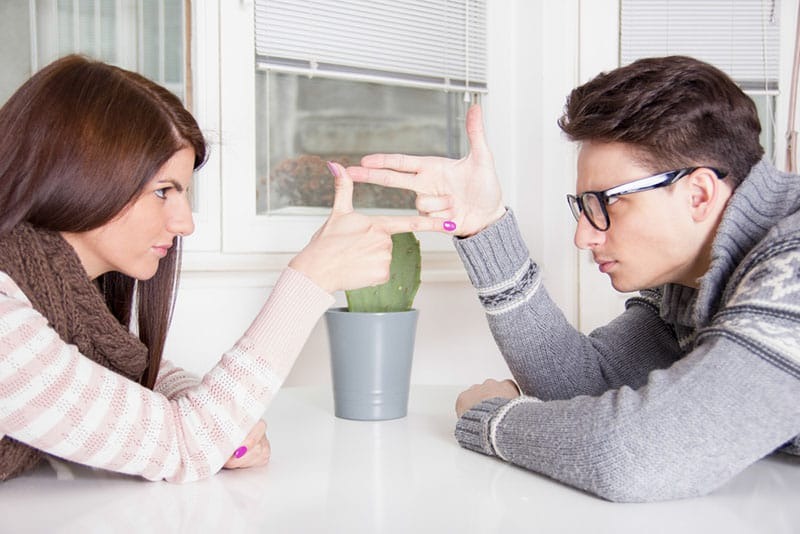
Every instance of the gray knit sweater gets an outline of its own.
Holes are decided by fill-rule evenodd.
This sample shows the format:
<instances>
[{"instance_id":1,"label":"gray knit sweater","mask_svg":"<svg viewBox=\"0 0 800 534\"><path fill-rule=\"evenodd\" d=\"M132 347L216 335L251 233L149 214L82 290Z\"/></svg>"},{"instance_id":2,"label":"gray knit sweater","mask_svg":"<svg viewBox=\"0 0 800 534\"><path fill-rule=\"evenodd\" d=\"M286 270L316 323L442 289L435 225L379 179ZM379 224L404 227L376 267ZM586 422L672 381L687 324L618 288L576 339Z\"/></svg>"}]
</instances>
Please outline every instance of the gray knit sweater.
<instances>
[{"instance_id":1,"label":"gray knit sweater","mask_svg":"<svg viewBox=\"0 0 800 534\"><path fill-rule=\"evenodd\" d=\"M626 303L626 310L612 322L586 336L575 330L547 295L537 265L531 261L512 213L472 238L456 240L456 246L484 306L493 335L523 395L515 400L491 399L478 404L460 417L454 434L463 447L498 457L613 501L653 501L703 495L719 487L750 464L782 447L785 452L800 452L800 336L800 177L779 172L762 160L736 190L725 213L713 245L711 266L697 289L674 285L644 291Z\"/></svg>"}]
</instances>

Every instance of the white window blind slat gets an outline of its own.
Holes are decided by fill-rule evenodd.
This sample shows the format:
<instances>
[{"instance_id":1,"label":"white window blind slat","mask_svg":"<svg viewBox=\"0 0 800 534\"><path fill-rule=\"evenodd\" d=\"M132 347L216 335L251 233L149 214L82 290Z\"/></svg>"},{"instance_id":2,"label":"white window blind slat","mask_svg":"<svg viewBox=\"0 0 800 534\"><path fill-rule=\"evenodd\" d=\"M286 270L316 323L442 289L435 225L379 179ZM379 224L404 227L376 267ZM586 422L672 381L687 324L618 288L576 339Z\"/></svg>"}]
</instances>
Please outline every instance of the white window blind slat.
<instances>
[{"instance_id":1,"label":"white window blind slat","mask_svg":"<svg viewBox=\"0 0 800 534\"><path fill-rule=\"evenodd\" d=\"M672 55L689 55L713 64L724 71L744 87L776 87L778 78L779 36L779 0L621 0L620 64L625 65L641 57Z\"/></svg>"},{"instance_id":2,"label":"white window blind slat","mask_svg":"<svg viewBox=\"0 0 800 534\"><path fill-rule=\"evenodd\" d=\"M255 30L257 62L261 67L280 69L290 67L295 71L304 71L316 75L332 75L362 79L364 75L390 83L419 82L448 89L460 89L476 92L486 92L486 0L406 0L384 1L350 0L316 0L304 2L285 0L255 0Z\"/></svg>"}]
</instances>

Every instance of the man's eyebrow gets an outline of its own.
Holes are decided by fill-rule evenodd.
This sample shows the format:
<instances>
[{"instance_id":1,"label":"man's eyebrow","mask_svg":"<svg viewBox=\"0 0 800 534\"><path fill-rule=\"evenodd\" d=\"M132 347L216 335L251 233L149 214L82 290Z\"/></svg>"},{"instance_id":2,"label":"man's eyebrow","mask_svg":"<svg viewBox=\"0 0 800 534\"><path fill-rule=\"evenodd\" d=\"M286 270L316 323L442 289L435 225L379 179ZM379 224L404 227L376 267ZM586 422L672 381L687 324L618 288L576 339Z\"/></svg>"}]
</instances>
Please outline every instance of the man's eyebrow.
<instances>
[{"instance_id":1,"label":"man's eyebrow","mask_svg":"<svg viewBox=\"0 0 800 534\"><path fill-rule=\"evenodd\" d=\"M171 184L179 193L184 191L184 186L177 181L173 179L165 179L163 180L159 180L158 184L165 184L163 183Z\"/></svg>"}]
</instances>

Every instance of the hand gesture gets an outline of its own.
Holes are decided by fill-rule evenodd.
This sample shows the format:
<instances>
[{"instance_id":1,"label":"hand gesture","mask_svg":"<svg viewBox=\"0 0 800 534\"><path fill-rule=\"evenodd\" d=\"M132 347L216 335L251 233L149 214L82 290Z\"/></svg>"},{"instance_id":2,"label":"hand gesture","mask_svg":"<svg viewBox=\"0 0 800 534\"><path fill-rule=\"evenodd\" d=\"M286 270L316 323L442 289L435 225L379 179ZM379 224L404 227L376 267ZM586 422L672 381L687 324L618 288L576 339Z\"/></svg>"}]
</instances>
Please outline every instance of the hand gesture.
<instances>
[{"instance_id":1,"label":"hand gesture","mask_svg":"<svg viewBox=\"0 0 800 534\"><path fill-rule=\"evenodd\" d=\"M288 265L303 273L328 292L359 288L383 283L388 281L392 247L391 234L414 231L446 231L443 225L445 220L420 216L368 216L355 212L352 204L353 182L346 170L340 164L328 163L335 178L335 194L333 207L329 218L312 237L309 243Z\"/></svg>"},{"instance_id":2,"label":"hand gesture","mask_svg":"<svg viewBox=\"0 0 800 534\"><path fill-rule=\"evenodd\" d=\"M398 154L376 154L365 156L361 161L361 167L347 168L354 181L411 190L417 193L416 207L421 214L455 222L455 236L469 236L475 234L499 219L505 212L501 191L494 167L493 159L485 139L480 105L474 105L467 111L466 128L471 152L464 158L457 160L439 157L421 157Z\"/></svg>"}]
</instances>

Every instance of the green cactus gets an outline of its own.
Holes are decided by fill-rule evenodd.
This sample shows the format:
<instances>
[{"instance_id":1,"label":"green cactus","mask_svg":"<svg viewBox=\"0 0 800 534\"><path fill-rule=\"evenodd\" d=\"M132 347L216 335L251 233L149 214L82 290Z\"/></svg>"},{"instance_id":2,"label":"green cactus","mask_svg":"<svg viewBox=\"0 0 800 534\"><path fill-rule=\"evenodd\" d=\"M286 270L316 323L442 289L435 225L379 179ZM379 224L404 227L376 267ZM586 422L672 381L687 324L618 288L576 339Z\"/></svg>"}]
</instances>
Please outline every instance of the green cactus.
<instances>
[{"instance_id":1,"label":"green cactus","mask_svg":"<svg viewBox=\"0 0 800 534\"><path fill-rule=\"evenodd\" d=\"M390 269L390 279L384 284L346 291L348 310L352 312L393 312L410 310L420 284L421 256L419 242L412 232L393 234L392 239L393 245Z\"/></svg>"}]
</instances>

